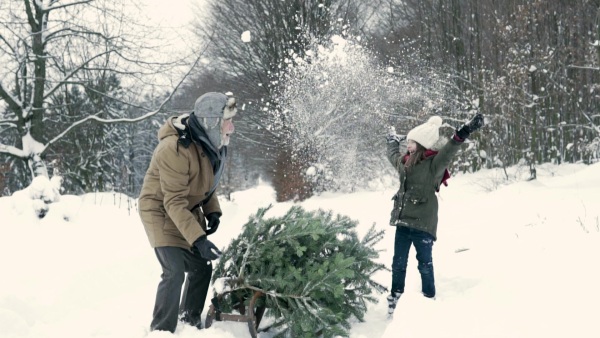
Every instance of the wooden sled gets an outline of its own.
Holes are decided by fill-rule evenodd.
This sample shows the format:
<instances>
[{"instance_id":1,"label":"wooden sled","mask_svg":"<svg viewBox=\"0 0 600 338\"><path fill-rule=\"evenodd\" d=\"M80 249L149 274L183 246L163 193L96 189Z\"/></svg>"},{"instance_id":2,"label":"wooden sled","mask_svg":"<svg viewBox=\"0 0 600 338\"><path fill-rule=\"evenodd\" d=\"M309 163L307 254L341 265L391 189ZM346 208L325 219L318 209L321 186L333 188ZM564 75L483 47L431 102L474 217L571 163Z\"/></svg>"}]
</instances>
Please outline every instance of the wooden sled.
<instances>
[{"instance_id":1,"label":"wooden sled","mask_svg":"<svg viewBox=\"0 0 600 338\"><path fill-rule=\"evenodd\" d=\"M264 305L257 307L255 305L259 298L264 296L263 292L255 291L248 305L247 310L244 304L245 300L243 299L238 302L234 307L240 314L223 313L221 309L221 305L225 295L231 292L227 291L212 298L205 322L205 328L209 328L212 324L214 320L219 321L223 321L246 322L248 325L249 331L252 338L257 338L259 325L266 308Z\"/></svg>"}]
</instances>

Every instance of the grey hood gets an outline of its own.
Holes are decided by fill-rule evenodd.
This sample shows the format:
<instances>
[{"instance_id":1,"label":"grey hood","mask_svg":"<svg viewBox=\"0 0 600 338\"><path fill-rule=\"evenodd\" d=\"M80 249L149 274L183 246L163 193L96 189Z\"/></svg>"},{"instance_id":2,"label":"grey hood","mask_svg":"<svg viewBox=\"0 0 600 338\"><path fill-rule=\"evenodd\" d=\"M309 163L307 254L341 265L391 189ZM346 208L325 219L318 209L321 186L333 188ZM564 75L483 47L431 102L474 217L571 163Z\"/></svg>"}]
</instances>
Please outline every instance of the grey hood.
<instances>
[{"instance_id":1,"label":"grey hood","mask_svg":"<svg viewBox=\"0 0 600 338\"><path fill-rule=\"evenodd\" d=\"M229 97L222 93L214 92L210 92L204 94L197 99L194 106L194 112L190 115L190 119L192 119L200 125L204 131L211 145L216 149L218 149L222 146L221 141L221 121L224 119L229 119L236 115L237 110L236 105L235 98ZM191 125L196 123L190 123Z\"/></svg>"}]
</instances>

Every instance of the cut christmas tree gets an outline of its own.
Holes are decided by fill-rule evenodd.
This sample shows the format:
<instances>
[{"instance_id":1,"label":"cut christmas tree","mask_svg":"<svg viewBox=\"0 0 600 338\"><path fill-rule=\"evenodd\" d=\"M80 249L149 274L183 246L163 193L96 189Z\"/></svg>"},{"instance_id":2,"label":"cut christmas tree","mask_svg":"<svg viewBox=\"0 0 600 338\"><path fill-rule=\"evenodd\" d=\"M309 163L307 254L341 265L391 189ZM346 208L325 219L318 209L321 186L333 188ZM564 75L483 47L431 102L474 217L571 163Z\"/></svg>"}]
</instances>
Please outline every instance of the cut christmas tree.
<instances>
[{"instance_id":1,"label":"cut christmas tree","mask_svg":"<svg viewBox=\"0 0 600 338\"><path fill-rule=\"evenodd\" d=\"M352 317L362 321L367 308L367 302L376 302L372 292L384 292L386 288L371 279L373 273L386 268L383 264L375 262L379 252L373 246L382 239L383 231L376 231L374 224L363 239L359 239L355 230L357 222L340 215L333 216L331 212L321 211L309 212L298 206L294 206L281 218L264 218L269 208L259 209L244 226L243 231L224 251L214 271L213 280L216 292L211 311L221 313L245 312L251 302L250 314L258 313L253 321L259 321L265 308L265 316L270 317L270 325L260 330L272 330L278 334L274 337L324 337L347 336ZM207 317L207 326L211 325Z\"/></svg>"}]
</instances>

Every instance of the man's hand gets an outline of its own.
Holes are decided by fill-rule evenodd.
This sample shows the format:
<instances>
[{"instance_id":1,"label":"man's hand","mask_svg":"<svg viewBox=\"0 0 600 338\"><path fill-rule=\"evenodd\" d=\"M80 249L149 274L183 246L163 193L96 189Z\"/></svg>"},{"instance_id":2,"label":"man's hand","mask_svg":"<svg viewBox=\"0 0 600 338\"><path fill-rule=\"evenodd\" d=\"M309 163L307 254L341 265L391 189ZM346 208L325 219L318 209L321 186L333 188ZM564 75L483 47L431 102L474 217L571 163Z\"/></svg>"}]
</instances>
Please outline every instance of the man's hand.
<instances>
[{"instance_id":1,"label":"man's hand","mask_svg":"<svg viewBox=\"0 0 600 338\"><path fill-rule=\"evenodd\" d=\"M207 260L214 260L220 257L222 253L212 242L208 240L206 234L198 238L194 243L194 245L199 251L201 257Z\"/></svg>"},{"instance_id":2,"label":"man's hand","mask_svg":"<svg viewBox=\"0 0 600 338\"><path fill-rule=\"evenodd\" d=\"M207 224L206 235L210 235L216 232L220 223L220 214L216 212L214 212L207 215L206 216Z\"/></svg>"}]
</instances>

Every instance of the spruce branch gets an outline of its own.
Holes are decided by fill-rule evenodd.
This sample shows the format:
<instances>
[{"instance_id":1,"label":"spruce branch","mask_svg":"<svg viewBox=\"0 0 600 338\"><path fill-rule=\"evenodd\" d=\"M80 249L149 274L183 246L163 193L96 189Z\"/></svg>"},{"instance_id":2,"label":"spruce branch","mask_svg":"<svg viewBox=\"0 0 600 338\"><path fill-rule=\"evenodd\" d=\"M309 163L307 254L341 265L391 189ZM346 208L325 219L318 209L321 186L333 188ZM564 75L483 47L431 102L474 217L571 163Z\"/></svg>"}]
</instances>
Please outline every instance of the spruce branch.
<instances>
[{"instance_id":1,"label":"spruce branch","mask_svg":"<svg viewBox=\"0 0 600 338\"><path fill-rule=\"evenodd\" d=\"M223 252L222 258L215 269L214 278L226 278L237 298L247 302L257 290L265 295L263 301L268 310L267 315L274 318L280 331L274 336L309 336L322 335L326 337L347 336L351 317L363 321L368 302L374 302L375 298L371 296L371 292L381 292L386 289L371 279L372 274L386 267L374 261L379 252L372 247L382 238L382 232L375 230L374 225L361 241L355 231L357 223L347 217L320 210L309 212L298 206L293 207L282 217L268 219L264 217L270 206L250 217L242 232Z\"/></svg>"}]
</instances>

